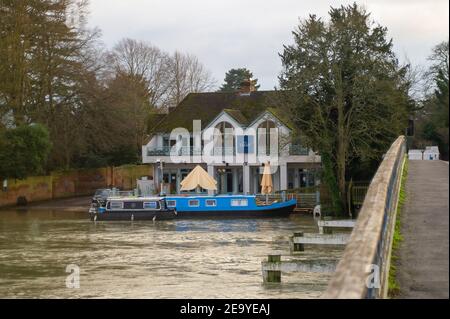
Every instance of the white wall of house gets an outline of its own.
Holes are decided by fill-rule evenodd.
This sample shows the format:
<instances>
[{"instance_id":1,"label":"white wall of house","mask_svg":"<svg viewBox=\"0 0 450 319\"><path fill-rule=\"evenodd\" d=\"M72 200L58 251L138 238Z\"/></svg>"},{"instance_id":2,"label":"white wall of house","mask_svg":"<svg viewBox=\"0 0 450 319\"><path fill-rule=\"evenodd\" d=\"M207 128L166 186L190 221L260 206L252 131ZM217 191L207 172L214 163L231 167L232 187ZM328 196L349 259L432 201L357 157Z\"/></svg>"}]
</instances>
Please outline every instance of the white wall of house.
<instances>
[{"instance_id":1,"label":"white wall of house","mask_svg":"<svg viewBox=\"0 0 450 319\"><path fill-rule=\"evenodd\" d=\"M239 135L248 135L253 136L254 145L253 149L255 153L258 151L258 142L257 129L260 124L267 120L274 122L279 131L279 142L284 144L278 158L278 162L272 164L278 168L273 175L274 190L284 190L288 189L288 184L290 177L292 182L292 177L289 176L289 167L292 171L292 164L297 165L320 165L321 159L317 154L310 150L308 155L289 155L289 148L290 145L287 141L292 131L270 112L266 111L259 116L247 127L243 127L231 116L227 112L223 111L211 122L204 129L215 127L222 122L227 122L236 130ZM163 146L163 138L169 134L156 134L142 149L142 153L143 163L155 163L159 161L164 163L164 168L177 172L177 183L179 183L181 169L194 167L197 164L202 164L209 174L217 178L217 169L225 167L223 163L215 163L209 164L203 163L201 157L190 156L181 158L189 161L182 161L180 157L173 157L160 153L148 156L147 150L162 150ZM250 162L245 165L241 163L229 163L227 168L233 168L233 192L236 192L237 179L241 173L243 184L243 193L254 193L258 191L259 175L259 168L266 160L260 162ZM294 178L296 188L299 183L297 173ZM155 183L159 182L157 173L155 170Z\"/></svg>"},{"instance_id":2,"label":"white wall of house","mask_svg":"<svg viewBox=\"0 0 450 319\"><path fill-rule=\"evenodd\" d=\"M410 149L408 153L408 159L411 160L422 160L423 158L423 150L417 149Z\"/></svg>"},{"instance_id":3,"label":"white wall of house","mask_svg":"<svg viewBox=\"0 0 450 319\"><path fill-rule=\"evenodd\" d=\"M423 160L439 160L440 154L438 147L427 147L423 154Z\"/></svg>"},{"instance_id":4,"label":"white wall of house","mask_svg":"<svg viewBox=\"0 0 450 319\"><path fill-rule=\"evenodd\" d=\"M409 150L408 155L408 159L411 160L439 160L440 156L439 148L436 146L427 146L425 150L421 149L413 149Z\"/></svg>"}]
</instances>

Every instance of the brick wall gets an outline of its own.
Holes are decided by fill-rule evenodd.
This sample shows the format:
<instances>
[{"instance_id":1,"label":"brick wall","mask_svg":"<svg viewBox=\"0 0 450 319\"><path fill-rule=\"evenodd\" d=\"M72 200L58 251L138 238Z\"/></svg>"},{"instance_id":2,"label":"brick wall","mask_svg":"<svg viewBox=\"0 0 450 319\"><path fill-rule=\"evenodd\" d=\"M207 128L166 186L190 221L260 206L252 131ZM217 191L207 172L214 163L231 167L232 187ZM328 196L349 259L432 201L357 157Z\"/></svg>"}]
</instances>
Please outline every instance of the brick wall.
<instances>
[{"instance_id":1,"label":"brick wall","mask_svg":"<svg viewBox=\"0 0 450 319\"><path fill-rule=\"evenodd\" d=\"M0 188L0 207L15 205L18 197L23 196L30 202L94 194L92 193L97 189L112 186L118 187L122 190L129 190L136 187L136 179L142 176L152 176L152 167L149 165L129 165L118 167L108 167L96 169L91 169L75 170L60 172L54 172L47 176L35 176L22 180L9 179L8 182L7 192Z\"/></svg>"}]
</instances>

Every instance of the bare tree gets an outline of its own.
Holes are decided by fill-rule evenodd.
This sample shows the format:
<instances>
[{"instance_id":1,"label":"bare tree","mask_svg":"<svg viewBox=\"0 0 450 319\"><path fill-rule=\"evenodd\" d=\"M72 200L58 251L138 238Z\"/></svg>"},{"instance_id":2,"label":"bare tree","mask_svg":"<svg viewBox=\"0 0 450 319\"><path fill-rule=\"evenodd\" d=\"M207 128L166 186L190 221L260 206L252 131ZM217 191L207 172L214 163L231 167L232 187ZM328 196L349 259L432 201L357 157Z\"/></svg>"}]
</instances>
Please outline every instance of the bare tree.
<instances>
[{"instance_id":1,"label":"bare tree","mask_svg":"<svg viewBox=\"0 0 450 319\"><path fill-rule=\"evenodd\" d=\"M171 55L148 43L127 38L120 41L107 56L107 62L110 66L110 78L113 78L115 74L128 74L135 78L142 78L148 85L148 89L150 100L150 104L161 109L178 105L189 93L198 92L202 92L210 90L214 87L215 82L212 78L210 73L200 61L194 55L181 53L177 51Z\"/></svg>"},{"instance_id":2,"label":"bare tree","mask_svg":"<svg viewBox=\"0 0 450 319\"><path fill-rule=\"evenodd\" d=\"M449 43L447 38L447 41L444 41L435 46L431 55L428 59L432 64L429 72L431 76L435 76L439 74L439 72L443 72L445 74L449 74Z\"/></svg>"},{"instance_id":3,"label":"bare tree","mask_svg":"<svg viewBox=\"0 0 450 319\"><path fill-rule=\"evenodd\" d=\"M128 74L133 77L145 80L148 85L149 99L150 104L157 107L164 107L166 103L167 97L170 87L170 81L167 70L169 63L169 55L158 48L150 44L144 42L126 38L119 42L108 55L107 59L112 68L113 74Z\"/></svg>"},{"instance_id":4,"label":"bare tree","mask_svg":"<svg viewBox=\"0 0 450 319\"><path fill-rule=\"evenodd\" d=\"M176 51L170 59L169 70L171 83L168 101L170 106L176 106L190 93L202 92L211 90L214 86L215 82L210 73L198 59L196 56L189 54L184 54L178 51Z\"/></svg>"}]
</instances>

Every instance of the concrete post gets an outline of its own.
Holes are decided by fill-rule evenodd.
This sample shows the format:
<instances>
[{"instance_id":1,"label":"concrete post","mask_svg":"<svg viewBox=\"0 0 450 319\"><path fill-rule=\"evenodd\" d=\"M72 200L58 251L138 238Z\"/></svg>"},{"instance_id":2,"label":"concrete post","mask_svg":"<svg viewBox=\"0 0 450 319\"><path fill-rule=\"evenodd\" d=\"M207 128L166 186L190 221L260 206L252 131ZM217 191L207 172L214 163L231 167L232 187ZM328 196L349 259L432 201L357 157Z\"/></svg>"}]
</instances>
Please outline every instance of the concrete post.
<instances>
[{"instance_id":1,"label":"concrete post","mask_svg":"<svg viewBox=\"0 0 450 319\"><path fill-rule=\"evenodd\" d=\"M280 190L287 190L288 186L287 168L287 163L280 163L279 170L280 168Z\"/></svg>"},{"instance_id":2,"label":"concrete post","mask_svg":"<svg viewBox=\"0 0 450 319\"><path fill-rule=\"evenodd\" d=\"M160 170L157 163L155 163L153 167L154 174L154 188L156 192L160 187Z\"/></svg>"},{"instance_id":3,"label":"concrete post","mask_svg":"<svg viewBox=\"0 0 450 319\"><path fill-rule=\"evenodd\" d=\"M250 192L250 168L248 165L244 165L243 168L243 190L244 194L249 194Z\"/></svg>"},{"instance_id":4,"label":"concrete post","mask_svg":"<svg viewBox=\"0 0 450 319\"><path fill-rule=\"evenodd\" d=\"M238 192L238 182L239 184L238 178L239 180L238 170L237 168L233 168L232 170L233 178L233 194L239 193Z\"/></svg>"},{"instance_id":5,"label":"concrete post","mask_svg":"<svg viewBox=\"0 0 450 319\"><path fill-rule=\"evenodd\" d=\"M214 169L214 165L208 165L207 167L207 171L209 175L215 179ZM208 195L214 195L214 191L212 190L208 190Z\"/></svg>"}]
</instances>

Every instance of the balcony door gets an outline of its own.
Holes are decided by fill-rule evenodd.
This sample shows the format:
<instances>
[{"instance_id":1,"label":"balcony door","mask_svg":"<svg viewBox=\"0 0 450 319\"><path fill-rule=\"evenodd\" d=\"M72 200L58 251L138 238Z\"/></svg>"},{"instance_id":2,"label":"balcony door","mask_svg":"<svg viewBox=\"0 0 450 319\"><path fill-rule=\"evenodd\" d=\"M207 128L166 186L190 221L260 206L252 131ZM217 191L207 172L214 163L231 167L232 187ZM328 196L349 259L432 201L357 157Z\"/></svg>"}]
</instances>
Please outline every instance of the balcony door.
<instances>
[{"instance_id":1,"label":"balcony door","mask_svg":"<svg viewBox=\"0 0 450 319\"><path fill-rule=\"evenodd\" d=\"M274 129L276 128L276 124L271 120L265 120L261 123L260 123L257 129L257 133L258 143L257 141L258 149L258 154L261 155L268 156L271 154L271 150L275 155L278 151L274 149L272 151L271 148L278 148L278 141L276 137L276 133Z\"/></svg>"},{"instance_id":2,"label":"balcony door","mask_svg":"<svg viewBox=\"0 0 450 319\"><path fill-rule=\"evenodd\" d=\"M230 123L223 121L225 122L221 122L215 126L214 141L214 156L221 156L225 161L225 156L231 156L235 155L235 144L236 144L234 136L234 127Z\"/></svg>"}]
</instances>

